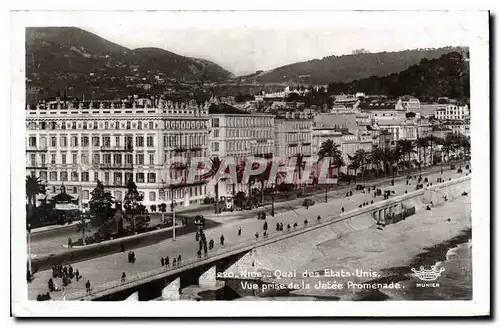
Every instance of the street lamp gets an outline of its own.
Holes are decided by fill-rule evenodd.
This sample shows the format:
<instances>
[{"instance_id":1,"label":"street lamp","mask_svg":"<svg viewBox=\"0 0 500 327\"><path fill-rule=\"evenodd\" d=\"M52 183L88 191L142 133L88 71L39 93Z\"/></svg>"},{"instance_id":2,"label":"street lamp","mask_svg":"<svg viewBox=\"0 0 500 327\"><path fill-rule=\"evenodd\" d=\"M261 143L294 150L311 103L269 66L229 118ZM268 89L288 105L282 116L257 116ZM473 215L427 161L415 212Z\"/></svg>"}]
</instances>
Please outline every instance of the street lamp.
<instances>
[{"instance_id":1,"label":"street lamp","mask_svg":"<svg viewBox=\"0 0 500 327\"><path fill-rule=\"evenodd\" d=\"M30 277L32 276L32 271L31 254L31 225L29 222L27 226L28 238L28 245L27 243L28 249L28 269Z\"/></svg>"},{"instance_id":2,"label":"street lamp","mask_svg":"<svg viewBox=\"0 0 500 327\"><path fill-rule=\"evenodd\" d=\"M177 240L176 239L175 229L176 227L175 216L175 212L176 202L177 201L173 200L171 202L171 207L173 218L173 241Z\"/></svg>"},{"instance_id":3,"label":"street lamp","mask_svg":"<svg viewBox=\"0 0 500 327\"><path fill-rule=\"evenodd\" d=\"M272 200L271 215L273 218L275 214L274 206L275 196L275 184L272 184L272 191L271 196Z\"/></svg>"}]
</instances>

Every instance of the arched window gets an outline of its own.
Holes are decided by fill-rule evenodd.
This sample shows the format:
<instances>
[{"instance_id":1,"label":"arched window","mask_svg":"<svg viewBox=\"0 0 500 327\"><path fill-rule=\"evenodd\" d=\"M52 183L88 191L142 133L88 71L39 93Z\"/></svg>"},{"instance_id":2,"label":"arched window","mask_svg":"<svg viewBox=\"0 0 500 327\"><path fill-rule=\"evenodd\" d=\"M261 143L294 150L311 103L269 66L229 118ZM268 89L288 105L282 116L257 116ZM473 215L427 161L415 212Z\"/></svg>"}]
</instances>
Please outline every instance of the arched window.
<instances>
[{"instance_id":1,"label":"arched window","mask_svg":"<svg viewBox=\"0 0 500 327\"><path fill-rule=\"evenodd\" d=\"M126 125L126 129L130 129L131 128L130 125L130 121L127 121Z\"/></svg>"}]
</instances>

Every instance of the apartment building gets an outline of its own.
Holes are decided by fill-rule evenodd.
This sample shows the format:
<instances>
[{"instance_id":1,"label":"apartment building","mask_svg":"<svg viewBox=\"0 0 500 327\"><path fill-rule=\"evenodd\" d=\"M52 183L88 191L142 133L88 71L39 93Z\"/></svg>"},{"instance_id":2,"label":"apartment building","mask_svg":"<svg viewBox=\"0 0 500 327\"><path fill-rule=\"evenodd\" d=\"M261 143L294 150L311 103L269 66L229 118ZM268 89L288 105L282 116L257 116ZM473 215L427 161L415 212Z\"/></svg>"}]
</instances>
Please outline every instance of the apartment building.
<instances>
[{"instance_id":1,"label":"apartment building","mask_svg":"<svg viewBox=\"0 0 500 327\"><path fill-rule=\"evenodd\" d=\"M186 179L187 173L186 164L165 165L174 159L179 157L188 162L192 157L205 157L208 153L207 147L209 126L208 103L199 104L195 102L175 103L168 101L156 101L153 108L150 102L127 101L89 101L76 103L60 101L42 104L33 109L28 107L26 111L26 173L39 177L47 187L47 199L60 192L63 185L68 193L78 199L81 207L87 207L91 191L96 187L97 179L101 181L114 197L115 201L122 201L126 193L126 182L132 179L137 185L138 190L144 197L143 204L147 206L154 204L169 203L174 199L179 203L186 205L201 201L206 195L206 184L199 179L189 184ZM172 178L178 178L174 185L166 176L170 173Z\"/></svg>"}]
</instances>

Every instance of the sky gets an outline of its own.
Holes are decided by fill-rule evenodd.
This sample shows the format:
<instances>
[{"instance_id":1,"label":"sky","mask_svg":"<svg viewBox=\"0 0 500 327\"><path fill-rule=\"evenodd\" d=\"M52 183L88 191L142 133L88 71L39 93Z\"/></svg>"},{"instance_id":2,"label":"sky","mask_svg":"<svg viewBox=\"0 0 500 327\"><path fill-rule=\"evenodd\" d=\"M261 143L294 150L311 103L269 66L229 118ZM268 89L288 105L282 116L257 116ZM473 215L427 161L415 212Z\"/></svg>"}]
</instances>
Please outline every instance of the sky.
<instances>
[{"instance_id":1,"label":"sky","mask_svg":"<svg viewBox=\"0 0 500 327\"><path fill-rule=\"evenodd\" d=\"M343 16L337 18L320 14L304 20L277 14L260 18L268 18L272 17L272 21L262 19L243 22L224 20L224 24L190 24L190 19L183 20L167 19L165 24L152 24L144 26L122 23L118 25L80 26L84 29L128 48L151 47L163 48L181 55L206 59L217 63L237 76L252 73L258 70L267 70L296 62L317 59L332 55L350 54L353 50L363 48L371 52L394 51L409 49L467 45L468 36L466 23L460 17L450 16L445 13L421 15L413 13L406 15L395 13L381 15L370 13L355 13L355 23ZM314 18L324 23L314 23ZM296 19L291 24L289 17Z\"/></svg>"}]
</instances>

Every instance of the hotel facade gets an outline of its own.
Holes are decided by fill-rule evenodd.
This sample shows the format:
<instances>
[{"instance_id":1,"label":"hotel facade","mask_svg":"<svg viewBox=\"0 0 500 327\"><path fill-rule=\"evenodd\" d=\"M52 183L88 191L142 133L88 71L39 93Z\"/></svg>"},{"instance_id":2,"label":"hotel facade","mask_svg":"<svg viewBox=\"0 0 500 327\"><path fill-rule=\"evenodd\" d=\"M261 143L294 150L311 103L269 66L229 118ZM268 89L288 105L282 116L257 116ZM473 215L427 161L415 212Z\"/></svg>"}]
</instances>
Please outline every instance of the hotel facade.
<instances>
[{"instance_id":1,"label":"hotel facade","mask_svg":"<svg viewBox=\"0 0 500 327\"><path fill-rule=\"evenodd\" d=\"M204 158L208 155L209 103L197 104L196 102L180 103L158 100L132 101L109 101L72 103L60 101L42 104L33 109L28 107L26 111L26 173L40 178L47 191L46 199L50 199L64 187L67 193L78 199L80 206L86 208L98 179L110 191L116 201L122 201L127 191L126 187L127 181L132 180L136 183L138 191L143 195L143 204L147 206L164 203L169 204L173 200L184 205L201 202L207 192L205 183L201 180L187 181L187 167L191 158L198 157ZM183 158L177 161L185 162L165 166L175 158ZM170 178L175 178L175 184L166 176L170 173Z\"/></svg>"}]
</instances>

